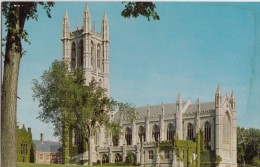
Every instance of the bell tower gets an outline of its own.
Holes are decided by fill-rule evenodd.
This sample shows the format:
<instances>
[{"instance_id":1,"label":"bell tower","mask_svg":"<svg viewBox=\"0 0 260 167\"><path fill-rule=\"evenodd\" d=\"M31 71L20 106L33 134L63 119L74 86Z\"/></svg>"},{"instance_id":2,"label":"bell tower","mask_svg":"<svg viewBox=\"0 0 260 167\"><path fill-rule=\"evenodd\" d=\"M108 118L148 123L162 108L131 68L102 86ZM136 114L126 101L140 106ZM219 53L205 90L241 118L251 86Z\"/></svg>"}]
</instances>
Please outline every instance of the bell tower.
<instances>
[{"instance_id":1,"label":"bell tower","mask_svg":"<svg viewBox=\"0 0 260 167\"><path fill-rule=\"evenodd\" d=\"M70 27L68 13L66 9L63 20L63 32L62 36L63 50L63 61L67 63L70 70L73 71L77 68L82 68L84 72L85 80L86 85L94 78L98 82L100 82L101 86L107 90L107 94L109 97L109 90L110 92L109 83L109 30L107 14L105 13L102 20L102 25L100 29L102 31L97 31L96 24L92 29L91 24L91 17L89 8L87 3L84 10L83 18L82 27L81 29L77 28L77 29L71 32Z\"/></svg>"}]
</instances>

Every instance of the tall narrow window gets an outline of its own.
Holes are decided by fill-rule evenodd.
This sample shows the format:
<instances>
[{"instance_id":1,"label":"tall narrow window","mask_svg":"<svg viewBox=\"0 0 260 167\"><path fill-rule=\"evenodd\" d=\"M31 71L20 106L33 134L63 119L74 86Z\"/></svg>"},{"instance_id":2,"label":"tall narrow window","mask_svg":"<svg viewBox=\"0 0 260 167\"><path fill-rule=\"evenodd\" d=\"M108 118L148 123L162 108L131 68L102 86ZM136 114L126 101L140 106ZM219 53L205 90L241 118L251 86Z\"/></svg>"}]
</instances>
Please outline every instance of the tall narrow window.
<instances>
[{"instance_id":1,"label":"tall narrow window","mask_svg":"<svg viewBox=\"0 0 260 167\"><path fill-rule=\"evenodd\" d=\"M102 159L102 164L108 163L109 162L109 158L107 154L103 154Z\"/></svg>"},{"instance_id":2,"label":"tall narrow window","mask_svg":"<svg viewBox=\"0 0 260 167\"><path fill-rule=\"evenodd\" d=\"M209 150L210 148L210 146L211 142L210 144L211 138L211 126L209 122L207 121L204 126L204 134L205 144L205 148Z\"/></svg>"},{"instance_id":3,"label":"tall narrow window","mask_svg":"<svg viewBox=\"0 0 260 167\"><path fill-rule=\"evenodd\" d=\"M117 153L116 152L115 159L115 163L117 163L122 162L123 159L121 154Z\"/></svg>"},{"instance_id":4,"label":"tall narrow window","mask_svg":"<svg viewBox=\"0 0 260 167\"><path fill-rule=\"evenodd\" d=\"M158 125L154 125L153 128L152 135L155 142L158 142L160 138L160 130Z\"/></svg>"},{"instance_id":5,"label":"tall narrow window","mask_svg":"<svg viewBox=\"0 0 260 167\"><path fill-rule=\"evenodd\" d=\"M76 45L74 41L72 44L71 57L71 66L72 70L75 69L76 65Z\"/></svg>"},{"instance_id":6,"label":"tall narrow window","mask_svg":"<svg viewBox=\"0 0 260 167\"><path fill-rule=\"evenodd\" d=\"M173 140L175 129L174 131L174 127L173 124L169 123L167 127L167 140Z\"/></svg>"},{"instance_id":7,"label":"tall narrow window","mask_svg":"<svg viewBox=\"0 0 260 167\"><path fill-rule=\"evenodd\" d=\"M116 135L112 137L113 146L118 146L119 144L119 137L120 136Z\"/></svg>"},{"instance_id":8,"label":"tall narrow window","mask_svg":"<svg viewBox=\"0 0 260 167\"><path fill-rule=\"evenodd\" d=\"M100 58L101 52L101 48L99 44L97 47L97 66L100 70L101 63Z\"/></svg>"},{"instance_id":9,"label":"tall narrow window","mask_svg":"<svg viewBox=\"0 0 260 167\"><path fill-rule=\"evenodd\" d=\"M75 128L75 137L74 141L75 143L74 144L78 146L79 145L82 143L82 136L80 130L77 128Z\"/></svg>"},{"instance_id":10,"label":"tall narrow window","mask_svg":"<svg viewBox=\"0 0 260 167\"><path fill-rule=\"evenodd\" d=\"M187 139L192 140L194 139L193 130L194 132L193 126L190 122L188 125L188 129L187 127L188 131L188 135L187 133L188 137L189 138Z\"/></svg>"},{"instance_id":11,"label":"tall narrow window","mask_svg":"<svg viewBox=\"0 0 260 167\"><path fill-rule=\"evenodd\" d=\"M145 128L142 126L140 126L139 129L138 134L140 142L141 146L145 140Z\"/></svg>"},{"instance_id":12,"label":"tall narrow window","mask_svg":"<svg viewBox=\"0 0 260 167\"><path fill-rule=\"evenodd\" d=\"M132 131L128 126L126 129L125 136L126 144L128 145L132 145Z\"/></svg>"},{"instance_id":13,"label":"tall narrow window","mask_svg":"<svg viewBox=\"0 0 260 167\"><path fill-rule=\"evenodd\" d=\"M164 152L164 157L165 159L169 159L170 155L169 157L170 153L169 155L169 149L165 149Z\"/></svg>"},{"instance_id":14,"label":"tall narrow window","mask_svg":"<svg viewBox=\"0 0 260 167\"><path fill-rule=\"evenodd\" d=\"M79 63L78 62L79 66L83 67L83 56L84 52L83 47L83 40L80 41L79 50L80 50L79 57L79 61L78 59Z\"/></svg>"},{"instance_id":15,"label":"tall narrow window","mask_svg":"<svg viewBox=\"0 0 260 167\"><path fill-rule=\"evenodd\" d=\"M95 43L91 42L91 66L94 66L94 44Z\"/></svg>"},{"instance_id":16,"label":"tall narrow window","mask_svg":"<svg viewBox=\"0 0 260 167\"><path fill-rule=\"evenodd\" d=\"M149 159L153 159L154 157L154 155L153 150L149 150Z\"/></svg>"}]
</instances>

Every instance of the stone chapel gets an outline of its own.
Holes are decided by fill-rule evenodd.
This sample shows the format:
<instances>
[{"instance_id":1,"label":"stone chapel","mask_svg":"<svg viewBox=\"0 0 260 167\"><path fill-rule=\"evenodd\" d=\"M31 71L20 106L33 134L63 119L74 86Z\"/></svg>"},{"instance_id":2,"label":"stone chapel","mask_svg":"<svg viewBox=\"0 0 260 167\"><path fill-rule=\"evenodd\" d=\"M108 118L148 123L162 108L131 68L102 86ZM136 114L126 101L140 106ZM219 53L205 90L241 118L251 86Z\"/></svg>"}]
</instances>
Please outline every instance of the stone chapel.
<instances>
[{"instance_id":1,"label":"stone chapel","mask_svg":"<svg viewBox=\"0 0 260 167\"><path fill-rule=\"evenodd\" d=\"M223 93L219 84L214 95L212 91L212 101L208 102L200 102L198 98L196 103L192 103L190 100L183 102L181 95L178 95L175 103L169 104L152 105L143 107L137 107L135 110L137 117L134 122L130 122L120 113L115 111L110 113L111 120L119 123L123 128L123 134L118 139L114 140L111 138L105 138L103 129L97 134L93 140L94 145L91 149L93 162L110 163L116 163L124 161L128 153L131 152L135 155L136 163L142 166L186 166L180 162L176 155L176 150L172 149L160 150L157 149L157 143L170 141L173 140L174 136L178 136L178 140L186 140L195 141L197 132L202 129L204 136L205 149L213 151L223 159L218 166L223 167L237 167L237 123L236 100L233 90L230 96L221 94ZM93 77L103 85L102 86L108 90L109 97L109 28L107 15L105 13L102 22L101 32L97 31L96 26L91 27L91 18L88 6L86 4L84 15L82 28L71 31L70 28L68 12L66 10L63 19L63 34L62 38L63 52L63 59L69 66L72 71L79 66L83 68L86 81L87 85ZM70 145L78 145L81 137L72 132ZM77 155L74 162L77 162L88 157L86 152ZM196 159L195 153L192 158Z\"/></svg>"}]
</instances>

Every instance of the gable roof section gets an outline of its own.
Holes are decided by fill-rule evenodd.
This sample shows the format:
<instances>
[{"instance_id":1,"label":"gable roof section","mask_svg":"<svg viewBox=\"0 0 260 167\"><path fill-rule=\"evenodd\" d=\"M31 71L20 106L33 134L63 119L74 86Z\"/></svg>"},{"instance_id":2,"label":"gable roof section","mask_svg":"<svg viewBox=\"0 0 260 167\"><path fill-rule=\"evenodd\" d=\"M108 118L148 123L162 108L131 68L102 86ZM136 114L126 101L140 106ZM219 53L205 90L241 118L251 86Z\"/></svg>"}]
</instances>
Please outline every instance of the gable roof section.
<instances>
[{"instance_id":1,"label":"gable roof section","mask_svg":"<svg viewBox=\"0 0 260 167\"><path fill-rule=\"evenodd\" d=\"M44 141L43 145L40 140L33 140L33 142L36 146L36 151L43 152L52 152L57 153L61 147L61 144L59 142L45 141Z\"/></svg>"},{"instance_id":2,"label":"gable roof section","mask_svg":"<svg viewBox=\"0 0 260 167\"><path fill-rule=\"evenodd\" d=\"M148 107L150 111L150 116L159 115L162 113L162 109L164 105L164 114L167 115L173 114L176 113L176 108L177 110L176 103L171 103L169 104L164 104L148 106L140 107L135 108L136 113L138 118L147 116ZM215 102L202 102L204 103L200 103L200 111L205 111L214 110L215 108ZM196 112L198 109L198 104L189 104L187 108L183 113L189 113ZM120 119L120 115L119 112L116 112L114 116L114 120L117 121ZM187 103L188 102L183 102L183 106L185 106Z\"/></svg>"}]
</instances>

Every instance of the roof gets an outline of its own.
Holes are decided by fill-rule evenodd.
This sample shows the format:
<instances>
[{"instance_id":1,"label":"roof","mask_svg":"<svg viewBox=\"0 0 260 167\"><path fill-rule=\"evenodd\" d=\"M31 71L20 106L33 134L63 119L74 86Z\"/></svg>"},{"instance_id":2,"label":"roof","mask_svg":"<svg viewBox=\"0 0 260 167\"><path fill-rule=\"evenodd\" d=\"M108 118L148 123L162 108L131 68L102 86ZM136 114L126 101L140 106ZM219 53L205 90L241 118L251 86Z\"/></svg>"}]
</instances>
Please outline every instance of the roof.
<instances>
[{"instance_id":1,"label":"roof","mask_svg":"<svg viewBox=\"0 0 260 167\"><path fill-rule=\"evenodd\" d=\"M147 114L148 108L150 111L150 116L154 116L162 114L162 108L164 108L164 115L168 116L173 114L176 113L177 107L176 108L176 103L171 103L169 104L164 104L148 106L140 107L135 108L136 113L137 117L142 118L143 118L148 115ZM200 111L205 111L214 110L215 108L215 102L202 102L204 103L200 103ZM198 105L197 103L193 104L190 104L187 102L182 102L183 106L187 105L185 104L189 104L189 105L185 111L183 112L185 113L189 113L198 111ZM120 117L120 113L118 112L116 112L114 116L114 120L117 121L118 121Z\"/></svg>"},{"instance_id":2,"label":"roof","mask_svg":"<svg viewBox=\"0 0 260 167\"><path fill-rule=\"evenodd\" d=\"M40 140L33 140L33 142L36 146L36 151L45 152L59 152L57 151L61 148L61 144L58 142L48 141L44 141L43 145Z\"/></svg>"}]
</instances>

